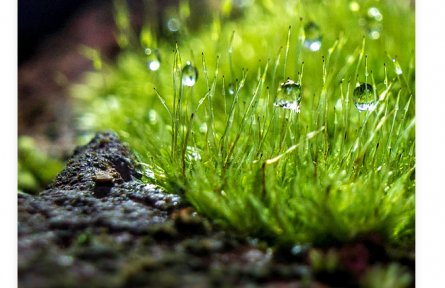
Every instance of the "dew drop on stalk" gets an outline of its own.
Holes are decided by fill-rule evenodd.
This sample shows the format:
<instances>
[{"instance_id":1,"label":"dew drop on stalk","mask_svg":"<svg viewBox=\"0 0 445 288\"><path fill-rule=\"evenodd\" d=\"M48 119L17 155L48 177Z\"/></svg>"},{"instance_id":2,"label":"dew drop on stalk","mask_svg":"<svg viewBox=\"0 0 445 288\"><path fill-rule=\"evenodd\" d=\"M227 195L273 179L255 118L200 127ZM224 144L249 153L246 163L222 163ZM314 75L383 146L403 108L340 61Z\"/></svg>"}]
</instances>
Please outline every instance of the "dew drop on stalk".
<instances>
[{"instance_id":1,"label":"dew drop on stalk","mask_svg":"<svg viewBox=\"0 0 445 288\"><path fill-rule=\"evenodd\" d=\"M375 101L373 87L369 84L362 83L354 90L353 95L353 101L355 105L360 112L369 110L371 111L375 109L376 103Z\"/></svg>"},{"instance_id":2,"label":"dew drop on stalk","mask_svg":"<svg viewBox=\"0 0 445 288\"><path fill-rule=\"evenodd\" d=\"M198 76L198 72L196 68L188 61L187 62L183 70L182 71L182 84L189 87L194 86L197 80Z\"/></svg>"},{"instance_id":3,"label":"dew drop on stalk","mask_svg":"<svg viewBox=\"0 0 445 288\"><path fill-rule=\"evenodd\" d=\"M322 34L322 32L320 28L315 22L312 21L305 25L304 29L305 35L305 39L303 45L308 49L315 52L319 50L321 46Z\"/></svg>"},{"instance_id":4,"label":"dew drop on stalk","mask_svg":"<svg viewBox=\"0 0 445 288\"><path fill-rule=\"evenodd\" d=\"M156 111L157 110L151 109L150 109L148 113L149 120L150 124L155 125L158 121L158 117Z\"/></svg>"},{"instance_id":5,"label":"dew drop on stalk","mask_svg":"<svg viewBox=\"0 0 445 288\"><path fill-rule=\"evenodd\" d=\"M205 121L200 127L199 129L200 133L204 134L207 133L207 128L208 130L207 125L207 124Z\"/></svg>"},{"instance_id":6,"label":"dew drop on stalk","mask_svg":"<svg viewBox=\"0 0 445 288\"><path fill-rule=\"evenodd\" d=\"M201 157L199 152L196 148L191 146L188 146L186 147L187 157L189 161L197 160L201 160Z\"/></svg>"},{"instance_id":7,"label":"dew drop on stalk","mask_svg":"<svg viewBox=\"0 0 445 288\"><path fill-rule=\"evenodd\" d=\"M233 83L230 83L228 86L228 92L231 96L232 95L235 93L235 88Z\"/></svg>"},{"instance_id":8,"label":"dew drop on stalk","mask_svg":"<svg viewBox=\"0 0 445 288\"><path fill-rule=\"evenodd\" d=\"M343 99L338 99L335 105L335 109L338 111L341 111L343 109L342 100Z\"/></svg>"},{"instance_id":9,"label":"dew drop on stalk","mask_svg":"<svg viewBox=\"0 0 445 288\"><path fill-rule=\"evenodd\" d=\"M285 109L289 109L299 114L300 110L301 90L301 86L288 78L286 82L281 84L281 86L278 92L278 95L274 103L274 106L280 107Z\"/></svg>"},{"instance_id":10,"label":"dew drop on stalk","mask_svg":"<svg viewBox=\"0 0 445 288\"><path fill-rule=\"evenodd\" d=\"M403 73L403 72L399 63L397 59L395 57L394 59L392 59L393 64L394 62L394 69L395 73L399 75Z\"/></svg>"}]
</instances>

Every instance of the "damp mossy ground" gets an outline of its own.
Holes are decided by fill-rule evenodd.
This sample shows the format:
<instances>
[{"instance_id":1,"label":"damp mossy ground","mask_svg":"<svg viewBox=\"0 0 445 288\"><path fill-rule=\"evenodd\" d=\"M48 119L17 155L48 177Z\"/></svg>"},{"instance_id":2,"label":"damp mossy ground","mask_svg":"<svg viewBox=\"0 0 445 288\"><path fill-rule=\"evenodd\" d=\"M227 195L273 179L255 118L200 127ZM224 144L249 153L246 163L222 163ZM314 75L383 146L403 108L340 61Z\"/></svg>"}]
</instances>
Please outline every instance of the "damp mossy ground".
<instances>
[{"instance_id":1,"label":"damp mossy ground","mask_svg":"<svg viewBox=\"0 0 445 288\"><path fill-rule=\"evenodd\" d=\"M150 7L147 13L151 17L138 35L132 30L124 2L115 1L120 51L114 63L100 58L100 51L84 47L83 52L91 58L97 70L85 74L84 84L72 86L80 117L78 126L86 132L114 130L136 154L146 182L157 184L169 192L182 194L196 209L227 228L247 236L258 237L275 245L292 245L306 243L317 245L332 245L375 232L391 243L414 247L415 210L415 13L408 1L263 1L222 1L220 6L196 12L193 2L181 1L178 9L166 9L162 30L154 24ZM288 77L301 86L298 112L273 105L280 92L281 85ZM354 104L354 92L359 82L373 86L371 109L360 112ZM314 22L319 28L314 38L318 45L308 45L304 26ZM182 75L187 62L197 69L197 75Z\"/></svg>"},{"instance_id":2,"label":"damp mossy ground","mask_svg":"<svg viewBox=\"0 0 445 288\"><path fill-rule=\"evenodd\" d=\"M372 235L333 247L311 247L307 245L271 248L264 240L236 236L202 215L177 195L167 193L155 185L142 183L135 179L139 177L129 160L130 153L113 133L98 133L88 145L76 148L66 167L57 177L49 188L36 197L22 193L18 195L18 278L20 287L208 287L255 287L274 286L285 283L289 286L320 287L357 287L361 284L365 287L406 287L413 283L414 263L413 252L387 245L379 235Z\"/></svg>"}]
</instances>

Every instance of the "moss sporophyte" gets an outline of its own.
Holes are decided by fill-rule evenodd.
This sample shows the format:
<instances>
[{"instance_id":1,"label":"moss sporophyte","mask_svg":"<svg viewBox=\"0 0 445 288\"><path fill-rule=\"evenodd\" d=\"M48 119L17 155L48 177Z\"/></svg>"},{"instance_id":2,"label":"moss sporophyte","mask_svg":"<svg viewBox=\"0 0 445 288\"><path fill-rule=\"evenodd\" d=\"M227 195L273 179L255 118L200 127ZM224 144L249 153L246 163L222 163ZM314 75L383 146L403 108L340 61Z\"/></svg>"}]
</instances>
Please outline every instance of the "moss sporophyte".
<instances>
[{"instance_id":1,"label":"moss sporophyte","mask_svg":"<svg viewBox=\"0 0 445 288\"><path fill-rule=\"evenodd\" d=\"M88 131L115 130L138 156L146 176L143 181L156 184L173 193L179 193L201 213L230 229L252 237L259 237L277 245L300 243L322 244L343 242L363 234L378 233L392 243L414 242L415 209L415 111L414 10L399 1L336 1L256 1L245 8L224 0L218 13L179 13L168 17L177 20L176 30L162 29L162 34L148 24L142 30L138 44L133 31L120 27L118 38L125 39L115 63L104 63L101 70L87 73L84 84L72 86L80 117L79 127ZM378 29L371 30L369 16L379 23ZM197 62L196 51L202 55Z\"/></svg>"}]
</instances>

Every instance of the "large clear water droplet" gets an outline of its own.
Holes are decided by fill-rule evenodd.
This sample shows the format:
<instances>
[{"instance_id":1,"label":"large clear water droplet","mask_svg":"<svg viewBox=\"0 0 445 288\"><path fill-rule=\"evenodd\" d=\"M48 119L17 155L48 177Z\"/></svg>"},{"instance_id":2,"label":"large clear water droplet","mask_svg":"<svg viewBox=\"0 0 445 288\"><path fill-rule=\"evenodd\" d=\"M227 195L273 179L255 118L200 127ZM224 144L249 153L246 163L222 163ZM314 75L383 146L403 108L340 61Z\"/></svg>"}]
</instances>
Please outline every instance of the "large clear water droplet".
<instances>
[{"instance_id":1,"label":"large clear water droplet","mask_svg":"<svg viewBox=\"0 0 445 288\"><path fill-rule=\"evenodd\" d=\"M159 51L158 49L154 49L146 48L145 51L146 56L147 54L148 67L150 70L155 71L159 69L160 67L161 60Z\"/></svg>"},{"instance_id":2,"label":"large clear water droplet","mask_svg":"<svg viewBox=\"0 0 445 288\"><path fill-rule=\"evenodd\" d=\"M301 90L301 86L288 78L286 82L281 84L281 87L278 92L278 95L274 103L274 106L280 107L285 109L289 109L299 114L300 110Z\"/></svg>"},{"instance_id":3,"label":"large clear water droplet","mask_svg":"<svg viewBox=\"0 0 445 288\"><path fill-rule=\"evenodd\" d=\"M320 49L321 45L322 36L322 32L320 28L315 22L312 21L305 25L304 29L305 35L305 39L303 45L308 49L312 51L317 51Z\"/></svg>"},{"instance_id":4,"label":"large clear water droplet","mask_svg":"<svg viewBox=\"0 0 445 288\"><path fill-rule=\"evenodd\" d=\"M186 65L182 71L182 84L189 87L194 86L197 80L198 76L198 72L196 68L189 62L187 61Z\"/></svg>"},{"instance_id":5,"label":"large clear water droplet","mask_svg":"<svg viewBox=\"0 0 445 288\"><path fill-rule=\"evenodd\" d=\"M353 101L355 105L360 112L369 110L370 111L374 110L376 105L373 88L370 84L360 83L360 84L353 92Z\"/></svg>"}]
</instances>

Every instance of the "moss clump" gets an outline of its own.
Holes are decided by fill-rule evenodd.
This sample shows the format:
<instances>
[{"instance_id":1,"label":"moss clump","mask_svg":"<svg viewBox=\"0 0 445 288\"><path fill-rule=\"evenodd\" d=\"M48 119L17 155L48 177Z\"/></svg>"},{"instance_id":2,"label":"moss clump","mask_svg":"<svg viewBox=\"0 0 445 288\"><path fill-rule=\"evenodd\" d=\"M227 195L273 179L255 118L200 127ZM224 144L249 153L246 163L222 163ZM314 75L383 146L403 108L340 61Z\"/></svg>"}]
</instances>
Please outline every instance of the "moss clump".
<instances>
[{"instance_id":1,"label":"moss clump","mask_svg":"<svg viewBox=\"0 0 445 288\"><path fill-rule=\"evenodd\" d=\"M23 192L31 194L36 194L42 191L54 178L63 168L63 165L61 161L57 159L45 154L37 148L35 141L31 137L25 136L20 136L18 140L18 188L19 192Z\"/></svg>"},{"instance_id":2,"label":"moss clump","mask_svg":"<svg viewBox=\"0 0 445 288\"><path fill-rule=\"evenodd\" d=\"M343 242L364 234L375 233L394 243L414 242L415 192L415 121L414 12L405 1L271 1L263 0L246 7L235 6L242 2L223 1L219 11L211 16L213 20L194 29L188 29L186 23L193 22L187 2L181 2L179 11L173 17L183 25L176 31L168 31L159 36L149 24L142 29L139 44L129 26L128 16L121 1L116 2L119 37L122 49L115 63L101 63L100 70L85 74L85 84L72 87L82 116L80 126L87 131L110 129L116 131L138 156L145 175L145 181L160 185L170 192L181 193L200 212L231 229L281 245L309 242L318 245ZM289 78L302 87L297 111L272 105L280 93L281 85ZM362 82L373 87L373 108L360 112L354 105L354 89ZM317 49L304 44L308 39L304 27L309 23L317 23L322 35ZM182 79L186 60L198 70L198 79L192 87L184 85ZM150 66L151 61L158 61L159 67Z\"/></svg>"}]
</instances>

